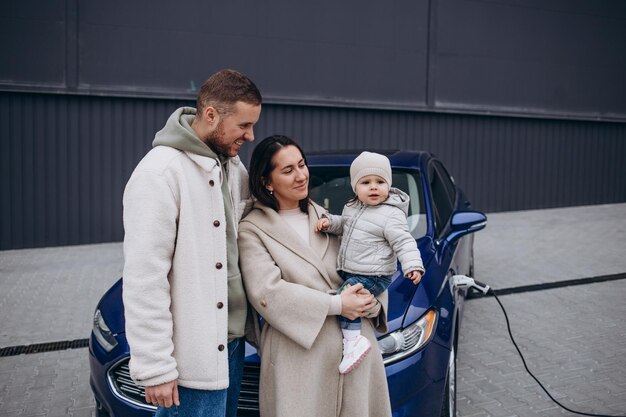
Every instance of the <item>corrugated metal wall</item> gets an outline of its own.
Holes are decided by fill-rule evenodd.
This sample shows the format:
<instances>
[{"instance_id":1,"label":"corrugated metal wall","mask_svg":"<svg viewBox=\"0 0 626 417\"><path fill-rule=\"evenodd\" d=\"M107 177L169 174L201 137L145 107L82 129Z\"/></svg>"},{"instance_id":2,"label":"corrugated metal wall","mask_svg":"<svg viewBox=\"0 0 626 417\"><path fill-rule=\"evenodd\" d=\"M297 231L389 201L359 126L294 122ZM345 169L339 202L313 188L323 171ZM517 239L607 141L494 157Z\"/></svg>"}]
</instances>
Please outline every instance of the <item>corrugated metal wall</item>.
<instances>
[{"instance_id":1,"label":"corrugated metal wall","mask_svg":"<svg viewBox=\"0 0 626 417\"><path fill-rule=\"evenodd\" d=\"M478 116L419 112L297 106L265 105L256 132L257 140L274 133L288 134L298 140L306 151L336 149L427 149L438 155L470 197L475 208L488 212L622 202L626 201L626 125L621 123ZM0 193L0 250L7 249L117 241L123 238L121 219L121 199L124 186L135 165L150 147L153 136L176 107L194 104L186 101L0 92ZM244 161L248 161L252 146L247 146L241 155Z\"/></svg>"},{"instance_id":2,"label":"corrugated metal wall","mask_svg":"<svg viewBox=\"0 0 626 417\"><path fill-rule=\"evenodd\" d=\"M271 110L270 128L299 138L306 150L329 149L422 149L431 151L441 158L457 181L468 193L476 208L489 212L622 202L626 200L626 124L618 123L522 118L476 116L437 113L290 107Z\"/></svg>"},{"instance_id":3,"label":"corrugated metal wall","mask_svg":"<svg viewBox=\"0 0 626 417\"><path fill-rule=\"evenodd\" d=\"M124 185L134 166L145 152L149 138L168 116L173 103L165 101L133 100L74 96L0 93L0 154L2 202L0 206L1 237L0 249L64 245L121 240L122 236L121 221L121 198Z\"/></svg>"}]
</instances>

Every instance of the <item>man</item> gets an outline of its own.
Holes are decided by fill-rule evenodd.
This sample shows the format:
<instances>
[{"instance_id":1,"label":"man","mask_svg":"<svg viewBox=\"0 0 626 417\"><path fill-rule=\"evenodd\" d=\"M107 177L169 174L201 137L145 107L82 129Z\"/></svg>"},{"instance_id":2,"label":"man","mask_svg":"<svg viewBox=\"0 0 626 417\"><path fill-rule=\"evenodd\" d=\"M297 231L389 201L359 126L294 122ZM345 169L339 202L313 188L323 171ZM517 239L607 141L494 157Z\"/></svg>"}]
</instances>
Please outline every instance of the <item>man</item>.
<instances>
[{"instance_id":1,"label":"man","mask_svg":"<svg viewBox=\"0 0 626 417\"><path fill-rule=\"evenodd\" d=\"M185 107L176 110L155 137L152 148L137 166L127 184L124 195L124 270L123 293L127 338L130 348L130 371L135 382L145 387L147 402L158 406L157 416L167 416L176 413L181 416L235 416L243 370L244 346L243 336L247 313L247 304L239 270L236 236L237 225L249 202L247 171L237 156L242 144L254 140L253 127L260 117L262 97L253 82L237 71L223 70L211 76L203 85L197 97L197 108Z\"/></svg>"}]
</instances>

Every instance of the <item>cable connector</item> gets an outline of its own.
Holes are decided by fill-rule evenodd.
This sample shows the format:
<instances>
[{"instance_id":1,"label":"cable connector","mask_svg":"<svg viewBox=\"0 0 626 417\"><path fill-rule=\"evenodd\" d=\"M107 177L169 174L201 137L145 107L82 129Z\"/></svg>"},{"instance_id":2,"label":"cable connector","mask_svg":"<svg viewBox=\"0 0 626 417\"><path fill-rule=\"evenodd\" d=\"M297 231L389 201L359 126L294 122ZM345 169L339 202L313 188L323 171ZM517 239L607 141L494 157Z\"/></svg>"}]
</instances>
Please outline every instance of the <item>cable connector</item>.
<instances>
[{"instance_id":1,"label":"cable connector","mask_svg":"<svg viewBox=\"0 0 626 417\"><path fill-rule=\"evenodd\" d=\"M450 278L450 285L455 288L460 288L462 289L467 288L471 288L480 292L486 295L491 289L489 285L485 284L465 275L455 275Z\"/></svg>"}]
</instances>

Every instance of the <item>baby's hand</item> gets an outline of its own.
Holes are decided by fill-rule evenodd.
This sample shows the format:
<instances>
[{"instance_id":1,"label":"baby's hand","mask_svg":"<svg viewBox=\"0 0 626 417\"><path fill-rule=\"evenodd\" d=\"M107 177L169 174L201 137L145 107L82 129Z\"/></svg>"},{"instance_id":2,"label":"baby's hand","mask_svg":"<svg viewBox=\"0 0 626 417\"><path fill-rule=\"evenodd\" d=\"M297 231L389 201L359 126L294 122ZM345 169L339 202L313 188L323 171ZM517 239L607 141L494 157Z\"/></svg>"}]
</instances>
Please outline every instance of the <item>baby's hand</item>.
<instances>
[{"instance_id":1,"label":"baby's hand","mask_svg":"<svg viewBox=\"0 0 626 417\"><path fill-rule=\"evenodd\" d=\"M414 285L418 285L421 280L423 273L417 269L406 274L405 277L411 279Z\"/></svg>"},{"instance_id":2,"label":"baby's hand","mask_svg":"<svg viewBox=\"0 0 626 417\"><path fill-rule=\"evenodd\" d=\"M315 228L315 232L319 232L324 231L330 226L330 222L329 219L325 218L320 218L316 224Z\"/></svg>"}]
</instances>

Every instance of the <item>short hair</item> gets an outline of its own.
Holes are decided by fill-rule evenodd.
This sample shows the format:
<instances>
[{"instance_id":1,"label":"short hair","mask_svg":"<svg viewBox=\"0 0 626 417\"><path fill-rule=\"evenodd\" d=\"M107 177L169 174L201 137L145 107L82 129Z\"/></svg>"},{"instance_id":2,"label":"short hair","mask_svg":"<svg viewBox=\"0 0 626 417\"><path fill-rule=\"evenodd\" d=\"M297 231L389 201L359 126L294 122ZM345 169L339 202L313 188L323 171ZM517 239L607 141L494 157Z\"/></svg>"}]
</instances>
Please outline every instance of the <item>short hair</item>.
<instances>
[{"instance_id":1,"label":"short hair","mask_svg":"<svg viewBox=\"0 0 626 417\"><path fill-rule=\"evenodd\" d=\"M196 108L198 117L202 114L205 108L210 106L215 107L220 114L225 115L230 114L235 103L241 101L253 105L260 105L262 102L261 94L255 84L245 75L235 70L229 69L225 69L215 73L206 80L201 87L197 97Z\"/></svg>"},{"instance_id":2,"label":"short hair","mask_svg":"<svg viewBox=\"0 0 626 417\"><path fill-rule=\"evenodd\" d=\"M289 146L295 146L300 152L303 158L305 165L308 165L306 161L306 157L300 146L292 139L286 136L280 135L273 135L262 140L254 149L251 157L249 173L249 184L252 195L263 204L277 211L279 210L279 205L275 196L266 189L267 181L275 167L272 163L272 159L277 152L283 148ZM299 207L302 212L307 213L308 209L309 200L308 196L299 202Z\"/></svg>"}]
</instances>

